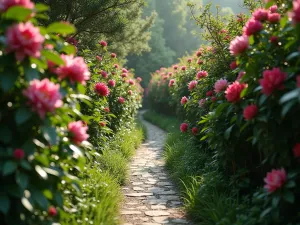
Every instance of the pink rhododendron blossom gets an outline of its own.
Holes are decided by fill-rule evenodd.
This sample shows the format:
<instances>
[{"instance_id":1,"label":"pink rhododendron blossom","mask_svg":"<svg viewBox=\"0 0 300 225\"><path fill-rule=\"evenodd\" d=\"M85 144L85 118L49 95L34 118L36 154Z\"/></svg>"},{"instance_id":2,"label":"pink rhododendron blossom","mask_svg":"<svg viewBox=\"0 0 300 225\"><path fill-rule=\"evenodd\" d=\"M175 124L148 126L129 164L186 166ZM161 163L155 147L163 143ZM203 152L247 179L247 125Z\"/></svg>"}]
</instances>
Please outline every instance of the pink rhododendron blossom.
<instances>
[{"instance_id":1,"label":"pink rhododendron blossom","mask_svg":"<svg viewBox=\"0 0 300 225\"><path fill-rule=\"evenodd\" d=\"M175 79L171 79L169 82L168 86L170 87L174 86L175 83Z\"/></svg>"},{"instance_id":2,"label":"pink rhododendron blossom","mask_svg":"<svg viewBox=\"0 0 300 225\"><path fill-rule=\"evenodd\" d=\"M108 86L113 87L115 87L116 83L115 80L109 80L108 82Z\"/></svg>"},{"instance_id":3,"label":"pink rhododendron blossom","mask_svg":"<svg viewBox=\"0 0 300 225\"><path fill-rule=\"evenodd\" d=\"M266 183L264 187L270 194L278 189L279 189L285 184L287 177L286 171L282 168L277 170L273 169L271 172L267 173L266 179L265 177L264 179L265 183Z\"/></svg>"},{"instance_id":4,"label":"pink rhododendron blossom","mask_svg":"<svg viewBox=\"0 0 300 225\"><path fill-rule=\"evenodd\" d=\"M100 72L103 78L107 78L108 76L107 72L103 70Z\"/></svg>"},{"instance_id":5,"label":"pink rhododendron blossom","mask_svg":"<svg viewBox=\"0 0 300 225\"><path fill-rule=\"evenodd\" d=\"M20 6L24 8L32 9L34 8L34 4L29 0L1 0L0 3L0 11L3 12L10 8L11 7L16 6Z\"/></svg>"},{"instance_id":6,"label":"pink rhododendron blossom","mask_svg":"<svg viewBox=\"0 0 300 225\"><path fill-rule=\"evenodd\" d=\"M193 134L193 135L197 135L198 133L198 128L197 127L193 127L191 130Z\"/></svg>"},{"instance_id":7,"label":"pink rhododendron blossom","mask_svg":"<svg viewBox=\"0 0 300 225\"><path fill-rule=\"evenodd\" d=\"M48 215L51 217L53 217L57 215L57 210L54 206L50 206L48 210Z\"/></svg>"},{"instance_id":8,"label":"pink rhododendron blossom","mask_svg":"<svg viewBox=\"0 0 300 225\"><path fill-rule=\"evenodd\" d=\"M178 69L178 65L174 65L173 68L175 70L177 70Z\"/></svg>"},{"instance_id":9,"label":"pink rhododendron blossom","mask_svg":"<svg viewBox=\"0 0 300 225\"><path fill-rule=\"evenodd\" d=\"M107 97L110 93L110 92L107 86L103 83L100 82L95 85L95 90L97 94L101 96L105 96Z\"/></svg>"},{"instance_id":10,"label":"pink rhododendron blossom","mask_svg":"<svg viewBox=\"0 0 300 225\"><path fill-rule=\"evenodd\" d=\"M289 16L292 20L294 24L300 23L300 0L294 0L293 3L293 9L289 14Z\"/></svg>"},{"instance_id":11,"label":"pink rhododendron blossom","mask_svg":"<svg viewBox=\"0 0 300 225\"><path fill-rule=\"evenodd\" d=\"M195 88L198 82L195 80L191 81L190 81L188 85L188 89L191 91Z\"/></svg>"},{"instance_id":12,"label":"pink rhododendron blossom","mask_svg":"<svg viewBox=\"0 0 300 225\"><path fill-rule=\"evenodd\" d=\"M122 68L122 73L128 73L128 70L126 68Z\"/></svg>"},{"instance_id":13,"label":"pink rhododendron blossom","mask_svg":"<svg viewBox=\"0 0 300 225\"><path fill-rule=\"evenodd\" d=\"M168 73L169 77L172 77L173 73L171 72Z\"/></svg>"},{"instance_id":14,"label":"pink rhododendron blossom","mask_svg":"<svg viewBox=\"0 0 300 225\"><path fill-rule=\"evenodd\" d=\"M137 77L136 79L138 83L139 81L139 84L142 80L142 78L141 77Z\"/></svg>"},{"instance_id":15,"label":"pink rhododendron blossom","mask_svg":"<svg viewBox=\"0 0 300 225\"><path fill-rule=\"evenodd\" d=\"M283 83L287 75L286 73L281 71L280 68L274 68L271 70L265 70L263 73L263 79L260 79L259 82L262 87L262 93L263 93L268 96L272 94L272 92L276 90L280 90L284 88L284 84Z\"/></svg>"},{"instance_id":16,"label":"pink rhododendron blossom","mask_svg":"<svg viewBox=\"0 0 300 225\"><path fill-rule=\"evenodd\" d=\"M60 88L59 84L55 84L49 81L49 79L44 79L40 81L36 79L31 81L28 88L23 91L23 95L28 99L28 103L32 108L32 110L37 112L39 114L40 118L44 119L47 112L54 112L56 108L57 108L61 107L63 103L61 99L62 99L62 97L59 91Z\"/></svg>"},{"instance_id":17,"label":"pink rhododendron blossom","mask_svg":"<svg viewBox=\"0 0 300 225\"><path fill-rule=\"evenodd\" d=\"M119 67L119 65L118 64L114 64L114 68L118 69Z\"/></svg>"},{"instance_id":18,"label":"pink rhododendron blossom","mask_svg":"<svg viewBox=\"0 0 300 225\"><path fill-rule=\"evenodd\" d=\"M107 46L107 42L103 40L102 39L99 43L102 47L106 47Z\"/></svg>"},{"instance_id":19,"label":"pink rhododendron blossom","mask_svg":"<svg viewBox=\"0 0 300 225\"><path fill-rule=\"evenodd\" d=\"M189 64L190 63L192 62L192 58L190 58L187 60Z\"/></svg>"},{"instance_id":20,"label":"pink rhododendron blossom","mask_svg":"<svg viewBox=\"0 0 300 225\"><path fill-rule=\"evenodd\" d=\"M199 65L203 64L203 61L199 59L197 62L198 66Z\"/></svg>"},{"instance_id":21,"label":"pink rhododendron blossom","mask_svg":"<svg viewBox=\"0 0 300 225\"><path fill-rule=\"evenodd\" d=\"M102 57L101 57L97 55L96 58L98 61L102 61Z\"/></svg>"},{"instance_id":22,"label":"pink rhododendron blossom","mask_svg":"<svg viewBox=\"0 0 300 225\"><path fill-rule=\"evenodd\" d=\"M268 21L271 23L278 23L280 20L280 14L278 13L269 13L268 17Z\"/></svg>"},{"instance_id":23,"label":"pink rhododendron blossom","mask_svg":"<svg viewBox=\"0 0 300 225\"><path fill-rule=\"evenodd\" d=\"M88 139L89 135L87 133L88 128L82 121L79 121L75 122L70 122L68 125L68 129L71 134L71 139L74 144L79 145L84 141Z\"/></svg>"},{"instance_id":24,"label":"pink rhododendron blossom","mask_svg":"<svg viewBox=\"0 0 300 225\"><path fill-rule=\"evenodd\" d=\"M118 100L118 101L120 104L124 104L125 100L123 97L119 97Z\"/></svg>"},{"instance_id":25,"label":"pink rhododendron blossom","mask_svg":"<svg viewBox=\"0 0 300 225\"><path fill-rule=\"evenodd\" d=\"M131 85L134 85L135 84L134 80L131 79L127 82Z\"/></svg>"},{"instance_id":26,"label":"pink rhododendron blossom","mask_svg":"<svg viewBox=\"0 0 300 225\"><path fill-rule=\"evenodd\" d=\"M241 71L241 73L240 71L236 80L236 81L240 81L242 78L246 73L245 71Z\"/></svg>"},{"instance_id":27,"label":"pink rhododendron blossom","mask_svg":"<svg viewBox=\"0 0 300 225\"><path fill-rule=\"evenodd\" d=\"M109 113L110 111L109 107L105 107L104 110L105 112Z\"/></svg>"},{"instance_id":28,"label":"pink rhododendron blossom","mask_svg":"<svg viewBox=\"0 0 300 225\"><path fill-rule=\"evenodd\" d=\"M202 51L197 51L196 54L197 57L200 57L202 55Z\"/></svg>"},{"instance_id":29,"label":"pink rhododendron blossom","mask_svg":"<svg viewBox=\"0 0 300 225\"><path fill-rule=\"evenodd\" d=\"M16 59L20 61L23 61L26 56L30 56L36 58L40 57L42 48L43 47L42 45L45 39L40 33L40 32L39 28L33 26L33 24L29 22L25 23L19 23L11 26L7 29L6 34L6 41L7 49L6 47L7 52L15 52Z\"/></svg>"},{"instance_id":30,"label":"pink rhododendron blossom","mask_svg":"<svg viewBox=\"0 0 300 225\"><path fill-rule=\"evenodd\" d=\"M183 123L180 125L180 129L182 133L183 133L187 132L188 128L188 124L187 123Z\"/></svg>"},{"instance_id":31,"label":"pink rhododendron blossom","mask_svg":"<svg viewBox=\"0 0 300 225\"><path fill-rule=\"evenodd\" d=\"M120 75L124 78L128 76L128 74L127 73L123 73Z\"/></svg>"},{"instance_id":32,"label":"pink rhododendron blossom","mask_svg":"<svg viewBox=\"0 0 300 225\"><path fill-rule=\"evenodd\" d=\"M17 160L21 160L25 157L25 153L23 149L15 149L13 153L14 158Z\"/></svg>"},{"instance_id":33,"label":"pink rhododendron blossom","mask_svg":"<svg viewBox=\"0 0 300 225\"><path fill-rule=\"evenodd\" d=\"M200 79L208 76L208 72L206 71L199 71L197 74L197 79Z\"/></svg>"},{"instance_id":34,"label":"pink rhododendron blossom","mask_svg":"<svg viewBox=\"0 0 300 225\"><path fill-rule=\"evenodd\" d=\"M216 81L214 85L214 88L216 93L220 93L224 91L228 85L228 81L225 79L221 79L217 81Z\"/></svg>"},{"instance_id":35,"label":"pink rhododendron blossom","mask_svg":"<svg viewBox=\"0 0 300 225\"><path fill-rule=\"evenodd\" d=\"M238 66L236 61L234 61L230 64L230 68L233 70L237 68Z\"/></svg>"},{"instance_id":36,"label":"pink rhododendron blossom","mask_svg":"<svg viewBox=\"0 0 300 225\"><path fill-rule=\"evenodd\" d=\"M278 6L276 5L274 5L270 7L269 10L271 13L276 13L278 9Z\"/></svg>"},{"instance_id":37,"label":"pink rhododendron blossom","mask_svg":"<svg viewBox=\"0 0 300 225\"><path fill-rule=\"evenodd\" d=\"M185 105L188 101L188 98L185 96L184 95L181 99L181 105Z\"/></svg>"},{"instance_id":38,"label":"pink rhododendron blossom","mask_svg":"<svg viewBox=\"0 0 300 225\"><path fill-rule=\"evenodd\" d=\"M207 91L206 94L207 97L213 96L213 90L209 90L211 91Z\"/></svg>"},{"instance_id":39,"label":"pink rhododendron blossom","mask_svg":"<svg viewBox=\"0 0 300 225\"><path fill-rule=\"evenodd\" d=\"M59 78L62 79L68 78L71 82L71 83L78 82L85 85L86 83L85 81L90 79L90 73L87 65L82 57L75 57L72 55L64 55L60 55L64 62L64 65L59 66L56 70L56 72Z\"/></svg>"},{"instance_id":40,"label":"pink rhododendron blossom","mask_svg":"<svg viewBox=\"0 0 300 225\"><path fill-rule=\"evenodd\" d=\"M234 83L228 86L225 92L227 101L234 103L240 101L241 97L240 95L241 93L247 86L246 84L240 83L237 81L234 82Z\"/></svg>"},{"instance_id":41,"label":"pink rhododendron blossom","mask_svg":"<svg viewBox=\"0 0 300 225\"><path fill-rule=\"evenodd\" d=\"M244 52L248 49L249 45L249 37L245 35L241 36L239 36L235 38L235 39L231 41L229 49L230 49L230 53L235 56L237 56Z\"/></svg>"},{"instance_id":42,"label":"pink rhododendron blossom","mask_svg":"<svg viewBox=\"0 0 300 225\"><path fill-rule=\"evenodd\" d=\"M115 53L111 53L111 57L114 58L118 57L117 56Z\"/></svg>"},{"instance_id":43,"label":"pink rhododendron blossom","mask_svg":"<svg viewBox=\"0 0 300 225\"><path fill-rule=\"evenodd\" d=\"M257 115L258 111L258 107L254 104L250 105L249 105L244 109L243 114L243 115L246 120L250 120L254 118Z\"/></svg>"},{"instance_id":44,"label":"pink rhododendron blossom","mask_svg":"<svg viewBox=\"0 0 300 225\"><path fill-rule=\"evenodd\" d=\"M206 102L206 99L201 99L199 102L199 106L202 107L203 107Z\"/></svg>"},{"instance_id":45,"label":"pink rhododendron blossom","mask_svg":"<svg viewBox=\"0 0 300 225\"><path fill-rule=\"evenodd\" d=\"M254 12L252 14L255 20L262 21L263 21L267 20L269 12L265 9L260 9L262 8L258 9Z\"/></svg>"},{"instance_id":46,"label":"pink rhododendron blossom","mask_svg":"<svg viewBox=\"0 0 300 225\"><path fill-rule=\"evenodd\" d=\"M248 21L243 29L244 33L244 35L250 36L262 30L263 28L263 26L261 22L252 18Z\"/></svg>"},{"instance_id":47,"label":"pink rhododendron blossom","mask_svg":"<svg viewBox=\"0 0 300 225\"><path fill-rule=\"evenodd\" d=\"M299 158L300 156L300 143L298 143L294 146L293 151L293 153L295 158Z\"/></svg>"},{"instance_id":48,"label":"pink rhododendron blossom","mask_svg":"<svg viewBox=\"0 0 300 225\"><path fill-rule=\"evenodd\" d=\"M132 95L133 91L132 93L132 90L128 90L128 94L131 95Z\"/></svg>"},{"instance_id":49,"label":"pink rhododendron blossom","mask_svg":"<svg viewBox=\"0 0 300 225\"><path fill-rule=\"evenodd\" d=\"M182 66L181 69L183 71L185 71L186 70L186 66Z\"/></svg>"}]
</instances>

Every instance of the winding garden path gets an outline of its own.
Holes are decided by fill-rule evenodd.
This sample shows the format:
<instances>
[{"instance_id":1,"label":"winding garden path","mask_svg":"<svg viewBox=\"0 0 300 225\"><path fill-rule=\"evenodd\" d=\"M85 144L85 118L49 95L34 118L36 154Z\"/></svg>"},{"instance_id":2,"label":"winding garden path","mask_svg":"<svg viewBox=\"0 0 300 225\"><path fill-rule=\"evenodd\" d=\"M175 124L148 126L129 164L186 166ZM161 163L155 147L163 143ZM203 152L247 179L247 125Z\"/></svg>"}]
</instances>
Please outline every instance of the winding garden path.
<instances>
[{"instance_id":1,"label":"winding garden path","mask_svg":"<svg viewBox=\"0 0 300 225\"><path fill-rule=\"evenodd\" d=\"M166 171L165 172L163 157L163 147L166 136L166 133L157 127L146 121L142 120L147 129L148 135L148 139L138 150L131 164L130 171L130 184L123 188L126 197L121 211L123 223L123 225L162 225L160 224L176 225L191 224L184 218L184 214L181 208L182 204L178 192L171 182Z\"/></svg>"}]
</instances>

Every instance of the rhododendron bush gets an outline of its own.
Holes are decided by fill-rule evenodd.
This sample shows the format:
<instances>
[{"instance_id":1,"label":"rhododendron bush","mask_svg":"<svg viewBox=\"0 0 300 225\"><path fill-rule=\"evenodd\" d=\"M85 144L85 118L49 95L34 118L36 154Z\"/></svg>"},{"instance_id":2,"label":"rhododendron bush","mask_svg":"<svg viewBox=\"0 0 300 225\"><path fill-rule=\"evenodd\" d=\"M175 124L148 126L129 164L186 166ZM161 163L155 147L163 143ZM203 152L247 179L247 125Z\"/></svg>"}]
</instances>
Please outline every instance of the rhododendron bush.
<instances>
[{"instance_id":1,"label":"rhododendron bush","mask_svg":"<svg viewBox=\"0 0 300 225\"><path fill-rule=\"evenodd\" d=\"M163 68L152 75L152 79L149 88L149 97L153 108L157 111L161 110L160 104L167 103L172 110L168 113L176 112L182 123L180 130L199 140L200 150L208 152L218 163L225 176L230 177L228 181L232 188L237 189L240 195L247 193L249 201L241 211L237 210L235 220L225 224L299 224L299 195L299 162L300 120L297 118L299 114L299 96L300 28L299 18L300 0L292 1L267 1L263 8L253 9L250 16L240 15L225 18L210 16L209 7L204 7L200 16L195 16L192 4L192 13L199 24L206 32L203 37L210 42L210 46L203 46L195 53L191 62L186 58L182 58L180 64L170 68ZM172 77L165 76L172 71ZM246 215L245 210L251 212ZM253 216L253 220L248 219ZM186 68L180 71L182 67Z\"/></svg>"},{"instance_id":2,"label":"rhododendron bush","mask_svg":"<svg viewBox=\"0 0 300 225\"><path fill-rule=\"evenodd\" d=\"M1 21L0 32L0 146L1 150L0 165L0 224L6 225L21 224L57 224L63 217L66 222L71 213L80 210L75 208L75 197L81 191L79 177L83 170L87 156L90 161L99 148L94 149L90 141L97 147L106 145L107 138L113 136L113 132L122 128L130 129L133 124L133 120L140 105L142 89L131 73L118 67L117 55L108 53L106 48L108 44L104 41L98 42L103 48L101 55L91 57L88 50L77 49L77 40L69 36L76 31L73 26L65 22L57 22L45 27L39 26L38 19L45 19L44 11L48 10L47 6L40 4L34 4L29 0L2 0L0 4ZM129 77L123 78L120 73L126 73Z\"/></svg>"}]
</instances>

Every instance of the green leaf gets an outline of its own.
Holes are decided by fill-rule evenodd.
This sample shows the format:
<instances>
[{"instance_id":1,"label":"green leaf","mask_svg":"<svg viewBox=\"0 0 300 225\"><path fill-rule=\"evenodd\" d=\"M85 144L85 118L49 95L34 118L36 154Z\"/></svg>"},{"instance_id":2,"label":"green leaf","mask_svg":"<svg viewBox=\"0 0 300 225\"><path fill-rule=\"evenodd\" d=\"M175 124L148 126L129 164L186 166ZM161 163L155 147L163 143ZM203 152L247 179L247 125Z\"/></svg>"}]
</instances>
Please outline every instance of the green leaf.
<instances>
[{"instance_id":1,"label":"green leaf","mask_svg":"<svg viewBox=\"0 0 300 225\"><path fill-rule=\"evenodd\" d=\"M252 45L255 43L254 36L252 34L249 38L249 44Z\"/></svg>"},{"instance_id":2,"label":"green leaf","mask_svg":"<svg viewBox=\"0 0 300 225\"><path fill-rule=\"evenodd\" d=\"M7 195L0 195L0 212L5 213L3 214L7 214L9 210L10 206L10 201Z\"/></svg>"},{"instance_id":3,"label":"green leaf","mask_svg":"<svg viewBox=\"0 0 300 225\"><path fill-rule=\"evenodd\" d=\"M16 113L15 115L15 119L18 126L19 125L25 122L30 118L32 114L31 111L30 111L26 108L19 108Z\"/></svg>"},{"instance_id":4,"label":"green leaf","mask_svg":"<svg viewBox=\"0 0 300 225\"><path fill-rule=\"evenodd\" d=\"M35 79L39 79L40 78L39 74L37 70L30 67L26 67L28 68L25 68L25 77L26 81L30 82L31 81Z\"/></svg>"},{"instance_id":5,"label":"green leaf","mask_svg":"<svg viewBox=\"0 0 300 225\"><path fill-rule=\"evenodd\" d=\"M46 50L42 50L42 55L48 60L56 64L57 65L63 65L64 63L64 62L58 53L57 53L53 51Z\"/></svg>"},{"instance_id":6,"label":"green leaf","mask_svg":"<svg viewBox=\"0 0 300 225\"><path fill-rule=\"evenodd\" d=\"M45 210L47 210L48 206L48 201L47 199L40 190L36 189L31 192L32 195L32 199L33 198L35 202L37 202L39 206Z\"/></svg>"},{"instance_id":7,"label":"green leaf","mask_svg":"<svg viewBox=\"0 0 300 225\"><path fill-rule=\"evenodd\" d=\"M295 181L290 181L284 186L287 188L292 188L296 187L296 185Z\"/></svg>"},{"instance_id":8,"label":"green leaf","mask_svg":"<svg viewBox=\"0 0 300 225\"><path fill-rule=\"evenodd\" d=\"M63 198L61 193L60 192L56 192L55 197L54 195L55 199L55 200L58 206L61 207L63 206Z\"/></svg>"},{"instance_id":9,"label":"green leaf","mask_svg":"<svg viewBox=\"0 0 300 225\"><path fill-rule=\"evenodd\" d=\"M6 161L4 164L2 174L3 172L3 176L6 176L12 174L15 170L16 172L17 167L17 163L13 161Z\"/></svg>"},{"instance_id":10,"label":"green leaf","mask_svg":"<svg viewBox=\"0 0 300 225\"><path fill-rule=\"evenodd\" d=\"M268 96L267 96L263 94L263 95L260 96L259 101L259 106L263 105L266 100L267 100Z\"/></svg>"},{"instance_id":11,"label":"green leaf","mask_svg":"<svg viewBox=\"0 0 300 225\"><path fill-rule=\"evenodd\" d=\"M300 89L296 89L287 93L281 97L280 102L281 104L286 102L290 100L299 96L300 94Z\"/></svg>"},{"instance_id":12,"label":"green leaf","mask_svg":"<svg viewBox=\"0 0 300 225\"><path fill-rule=\"evenodd\" d=\"M286 59L288 61L292 60L293 58L298 57L300 56L300 52L294 52L289 55L288 56Z\"/></svg>"},{"instance_id":13,"label":"green leaf","mask_svg":"<svg viewBox=\"0 0 300 225\"><path fill-rule=\"evenodd\" d=\"M285 200L290 203L294 203L295 199L295 197L293 193L294 192L289 191L285 191L283 195L284 200Z\"/></svg>"},{"instance_id":14,"label":"green leaf","mask_svg":"<svg viewBox=\"0 0 300 225\"><path fill-rule=\"evenodd\" d=\"M280 23L280 27L282 28L287 24L288 20L288 16L285 16L281 18Z\"/></svg>"},{"instance_id":15,"label":"green leaf","mask_svg":"<svg viewBox=\"0 0 300 225\"><path fill-rule=\"evenodd\" d=\"M7 72L3 72L2 74L1 72L0 79L0 84L2 89L6 92L10 90L14 85L18 78L18 73Z\"/></svg>"},{"instance_id":16,"label":"green leaf","mask_svg":"<svg viewBox=\"0 0 300 225\"><path fill-rule=\"evenodd\" d=\"M291 101L287 103L283 106L281 114L282 116L283 117L287 116L286 115L290 110L297 102L298 101Z\"/></svg>"},{"instance_id":17,"label":"green leaf","mask_svg":"<svg viewBox=\"0 0 300 225\"><path fill-rule=\"evenodd\" d=\"M230 136L232 130L234 126L233 124L232 126L227 129L224 134L225 139L228 140Z\"/></svg>"},{"instance_id":18,"label":"green leaf","mask_svg":"<svg viewBox=\"0 0 300 225\"><path fill-rule=\"evenodd\" d=\"M48 141L50 145L54 145L58 143L58 139L57 132L55 127L45 126L42 129L42 130L44 138Z\"/></svg>"},{"instance_id":19,"label":"green leaf","mask_svg":"<svg viewBox=\"0 0 300 225\"><path fill-rule=\"evenodd\" d=\"M12 140L12 133L10 129L6 126L5 125L1 125L0 128L0 141L1 141L7 144L8 143Z\"/></svg>"},{"instance_id":20,"label":"green leaf","mask_svg":"<svg viewBox=\"0 0 300 225\"><path fill-rule=\"evenodd\" d=\"M20 172L19 171L16 175L16 181L19 186L23 189L27 188L28 184L28 181L29 179L27 174Z\"/></svg>"},{"instance_id":21,"label":"green leaf","mask_svg":"<svg viewBox=\"0 0 300 225\"><path fill-rule=\"evenodd\" d=\"M243 89L243 90L240 95L241 98L245 97L246 93L247 95L248 88L247 88Z\"/></svg>"},{"instance_id":22,"label":"green leaf","mask_svg":"<svg viewBox=\"0 0 300 225\"><path fill-rule=\"evenodd\" d=\"M70 34L75 33L76 30L74 26L73 25L61 22L57 22L50 24L47 28L47 32L50 33L56 33L66 35Z\"/></svg>"},{"instance_id":23,"label":"green leaf","mask_svg":"<svg viewBox=\"0 0 300 225\"><path fill-rule=\"evenodd\" d=\"M24 160L23 161L22 160L20 164L21 166L21 167L27 170L31 170L32 168L30 164L28 164L30 163Z\"/></svg>"},{"instance_id":24,"label":"green leaf","mask_svg":"<svg viewBox=\"0 0 300 225\"><path fill-rule=\"evenodd\" d=\"M61 50L61 52L63 52L70 55L71 54L75 55L74 54L76 53L76 49L75 46L68 44L69 45L65 45Z\"/></svg>"},{"instance_id":25,"label":"green leaf","mask_svg":"<svg viewBox=\"0 0 300 225\"><path fill-rule=\"evenodd\" d=\"M24 21L29 18L29 17L32 13L32 10L30 9L19 6L16 6L9 8L5 14L6 19L21 21Z\"/></svg>"},{"instance_id":26,"label":"green leaf","mask_svg":"<svg viewBox=\"0 0 300 225\"><path fill-rule=\"evenodd\" d=\"M270 208L272 207L268 208L261 213L260 218L263 218L264 217L271 212L272 208Z\"/></svg>"},{"instance_id":27,"label":"green leaf","mask_svg":"<svg viewBox=\"0 0 300 225\"><path fill-rule=\"evenodd\" d=\"M50 10L49 9L49 7L47 5L39 3L37 3L36 5L35 3L35 8L38 12L42 12Z\"/></svg>"}]
</instances>

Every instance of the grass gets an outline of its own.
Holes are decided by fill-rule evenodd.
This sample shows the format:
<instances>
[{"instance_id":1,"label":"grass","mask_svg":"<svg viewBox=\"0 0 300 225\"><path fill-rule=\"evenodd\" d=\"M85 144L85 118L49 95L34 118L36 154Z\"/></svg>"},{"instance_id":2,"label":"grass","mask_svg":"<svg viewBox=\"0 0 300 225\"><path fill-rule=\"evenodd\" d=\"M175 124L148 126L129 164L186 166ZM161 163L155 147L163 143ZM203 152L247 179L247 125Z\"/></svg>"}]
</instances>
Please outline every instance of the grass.
<instances>
[{"instance_id":1,"label":"grass","mask_svg":"<svg viewBox=\"0 0 300 225\"><path fill-rule=\"evenodd\" d=\"M93 224L102 225L116 225L120 224L119 215L120 207L123 197L120 186L126 183L128 176L128 165L129 161L134 154L137 147L141 144L145 137L145 128L138 120L135 127L135 128L131 130L125 129L115 135L108 143L101 155L94 158L93 162L86 166L84 171L81 175L82 196L68 196L67 203L70 205L76 202L77 212L72 212L67 216L62 215L62 225L72 224L73 225L89 225Z\"/></svg>"},{"instance_id":2,"label":"grass","mask_svg":"<svg viewBox=\"0 0 300 225\"><path fill-rule=\"evenodd\" d=\"M163 129L169 133L165 145L164 157L166 162L166 166L172 179L179 187L184 203L184 207L191 218L199 225L206 225L227 224L225 220L231 217L230 221L234 221L235 212L238 202L237 197L231 194L227 187L227 182L223 175L216 165L205 143L200 143L193 138L181 133L179 130L179 122L174 118L170 118L154 112L153 111L149 111L143 115L145 119Z\"/></svg>"}]
</instances>

